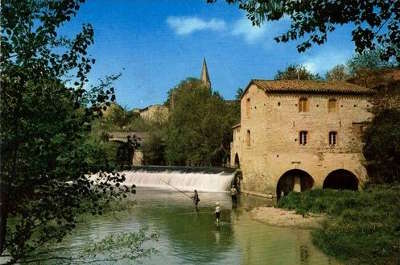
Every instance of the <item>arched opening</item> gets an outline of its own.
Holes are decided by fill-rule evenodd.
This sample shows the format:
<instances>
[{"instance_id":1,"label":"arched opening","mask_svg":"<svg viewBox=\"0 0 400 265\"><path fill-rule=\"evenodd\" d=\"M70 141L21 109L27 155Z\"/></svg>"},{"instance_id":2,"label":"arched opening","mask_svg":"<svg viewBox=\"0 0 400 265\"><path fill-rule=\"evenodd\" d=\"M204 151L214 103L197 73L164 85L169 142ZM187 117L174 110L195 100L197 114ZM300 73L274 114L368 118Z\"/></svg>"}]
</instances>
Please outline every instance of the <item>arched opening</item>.
<instances>
[{"instance_id":1,"label":"arched opening","mask_svg":"<svg viewBox=\"0 0 400 265\"><path fill-rule=\"evenodd\" d=\"M235 168L240 168L240 163L238 154L236 152L234 160L234 164Z\"/></svg>"},{"instance_id":2,"label":"arched opening","mask_svg":"<svg viewBox=\"0 0 400 265\"><path fill-rule=\"evenodd\" d=\"M278 201L282 196L284 196L288 195L291 191L302 192L311 189L314 183L314 181L312 177L306 172L302 170L297 169L293 169L288 171L281 176L278 182L276 191L277 193L277 197Z\"/></svg>"},{"instance_id":3,"label":"arched opening","mask_svg":"<svg viewBox=\"0 0 400 265\"><path fill-rule=\"evenodd\" d=\"M343 169L339 169L332 172L325 178L323 185L323 189L337 189L341 190L345 189L350 190L358 190L358 184L359 182L356 176L351 172Z\"/></svg>"}]
</instances>

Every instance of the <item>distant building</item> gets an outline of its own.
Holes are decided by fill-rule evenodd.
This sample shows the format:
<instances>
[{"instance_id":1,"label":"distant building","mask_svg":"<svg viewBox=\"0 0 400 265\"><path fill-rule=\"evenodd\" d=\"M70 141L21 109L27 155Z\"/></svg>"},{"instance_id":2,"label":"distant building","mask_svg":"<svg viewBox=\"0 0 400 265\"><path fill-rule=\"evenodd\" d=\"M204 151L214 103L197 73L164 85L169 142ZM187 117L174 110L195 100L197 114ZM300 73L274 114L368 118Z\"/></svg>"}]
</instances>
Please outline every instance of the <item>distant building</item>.
<instances>
[{"instance_id":1,"label":"distant building","mask_svg":"<svg viewBox=\"0 0 400 265\"><path fill-rule=\"evenodd\" d=\"M201 69L200 79L208 89L211 89L211 83L210 79L206 62L205 57L203 60L202 71Z\"/></svg>"},{"instance_id":2,"label":"distant building","mask_svg":"<svg viewBox=\"0 0 400 265\"><path fill-rule=\"evenodd\" d=\"M155 105L151 105L145 108L139 110L140 116L143 119L147 121L159 122L160 123L164 122L168 119L169 111L168 107L167 107L163 105L157 104Z\"/></svg>"},{"instance_id":3,"label":"distant building","mask_svg":"<svg viewBox=\"0 0 400 265\"><path fill-rule=\"evenodd\" d=\"M210 90L211 90L211 83L209 74L206 61L205 58L204 58L199 80L204 84L204 86ZM172 93L170 103L170 109L173 109L175 104L175 91L172 91Z\"/></svg>"},{"instance_id":4,"label":"distant building","mask_svg":"<svg viewBox=\"0 0 400 265\"><path fill-rule=\"evenodd\" d=\"M242 189L250 191L279 197L291 191L302 191L316 187L320 188L357 189L366 180L367 172L363 165L361 133L373 115L367 110L370 106L369 100L372 90L357 85L344 82L332 82L289 80L284 81L251 80L241 98L241 122L233 127L233 141L231 145L231 165L241 168L243 174Z\"/></svg>"}]
</instances>

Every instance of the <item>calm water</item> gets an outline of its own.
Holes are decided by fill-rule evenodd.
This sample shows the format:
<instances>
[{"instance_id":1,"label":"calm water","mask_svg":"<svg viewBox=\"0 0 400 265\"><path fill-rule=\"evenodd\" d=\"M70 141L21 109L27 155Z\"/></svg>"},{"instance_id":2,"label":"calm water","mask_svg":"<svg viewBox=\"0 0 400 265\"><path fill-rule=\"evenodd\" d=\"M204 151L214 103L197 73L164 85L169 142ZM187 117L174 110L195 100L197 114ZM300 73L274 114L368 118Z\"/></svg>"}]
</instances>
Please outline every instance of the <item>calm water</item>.
<instances>
[{"instance_id":1,"label":"calm water","mask_svg":"<svg viewBox=\"0 0 400 265\"><path fill-rule=\"evenodd\" d=\"M239 205L236 209L232 209L230 197L227 193L200 193L199 213L195 211L192 202L182 194L177 192L154 190L139 190L135 198L137 205L132 209L122 214L104 216L93 218L87 223L80 225L62 244L55 246L55 255L64 256L72 255L91 240L99 240L110 233L136 231L141 227L147 226L149 230L159 233L159 241L155 243L158 253L141 260L141 264L245 264L296 265L337 264L332 260L325 256L312 245L310 238L309 231L297 229L272 227L250 219L248 210L258 205L267 205L268 201L252 197L242 197ZM220 202L222 210L222 223L217 227L213 215L216 200ZM132 261L124 260L117 264L132 264ZM116 264L112 263L94 263L97 264ZM58 264L53 261L46 264Z\"/></svg>"}]
</instances>

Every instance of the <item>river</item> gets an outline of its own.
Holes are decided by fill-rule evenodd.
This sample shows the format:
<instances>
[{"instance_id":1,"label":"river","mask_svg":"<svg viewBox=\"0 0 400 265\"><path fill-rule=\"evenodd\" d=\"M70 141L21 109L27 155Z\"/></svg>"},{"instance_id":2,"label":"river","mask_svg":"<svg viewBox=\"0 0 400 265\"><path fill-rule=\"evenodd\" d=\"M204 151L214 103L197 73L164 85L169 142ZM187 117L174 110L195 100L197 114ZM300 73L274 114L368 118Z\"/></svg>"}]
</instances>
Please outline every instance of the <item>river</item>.
<instances>
[{"instance_id":1,"label":"river","mask_svg":"<svg viewBox=\"0 0 400 265\"><path fill-rule=\"evenodd\" d=\"M199 193L200 198L199 211L195 211L191 200L183 194L179 192L140 188L134 198L128 199L127 203L135 203L134 207L122 213L91 217L81 224L61 243L53 247L52 254L58 256L76 256L81 247L89 242L100 240L110 233L129 232L136 231L142 227L147 227L149 231L159 233L159 240L150 244L157 249L156 253L140 260L142 264L229 264L310 265L338 264L323 254L312 245L309 231L301 229L274 227L250 219L249 210L254 207L271 203L262 198L242 196L237 208L232 209L231 200L229 194L221 192L208 193L204 192ZM221 204L222 211L221 224L217 227L214 217L214 208L217 201ZM132 260L121 260L117 262L94 262L94 264L132 264ZM60 263L53 260L45 264L56 264Z\"/></svg>"}]
</instances>

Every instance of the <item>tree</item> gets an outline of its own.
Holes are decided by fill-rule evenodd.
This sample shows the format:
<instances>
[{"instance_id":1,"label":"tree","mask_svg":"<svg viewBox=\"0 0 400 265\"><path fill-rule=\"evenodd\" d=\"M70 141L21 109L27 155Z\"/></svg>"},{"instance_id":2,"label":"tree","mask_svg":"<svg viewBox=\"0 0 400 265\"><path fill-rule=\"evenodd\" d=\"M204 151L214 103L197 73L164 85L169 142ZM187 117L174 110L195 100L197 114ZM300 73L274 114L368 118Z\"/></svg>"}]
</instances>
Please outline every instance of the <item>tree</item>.
<instances>
[{"instance_id":1,"label":"tree","mask_svg":"<svg viewBox=\"0 0 400 265\"><path fill-rule=\"evenodd\" d=\"M106 201L118 195L117 188L124 178L118 174L98 174L97 185L86 174L103 170L111 170L109 166L103 164L101 148L86 140L90 131L90 125L115 98L112 83L117 76L110 76L101 81L98 86L88 86L87 76L95 61L87 53L87 49L93 42L93 29L90 24L83 25L82 30L73 38L60 36L59 28L75 16L82 1L18 1L4 0L1 7L1 102L0 113L1 125L0 238L0 254L6 249L11 258L10 264L28 256L34 250L51 242L59 241L75 227L77 215L85 211L97 214L102 212L102 200ZM13 222L7 222L10 217Z\"/></svg>"},{"instance_id":2,"label":"tree","mask_svg":"<svg viewBox=\"0 0 400 265\"><path fill-rule=\"evenodd\" d=\"M266 21L274 21L286 18L290 19L291 25L287 32L275 38L276 42L285 42L306 38L297 46L298 52L303 52L309 48L314 44L320 45L326 42L328 33L333 31L339 26L346 24L355 24L351 34L357 53L361 53L369 50L373 50L379 46L384 50L380 57L387 61L391 58L395 58L400 63L400 1L384 0L360 1L342 1L320 0L295 1L287 0L225 0L231 4L239 4L239 8L247 12L248 18L252 21L254 25L259 25ZM216 0L207 0L208 3L216 2Z\"/></svg>"},{"instance_id":3,"label":"tree","mask_svg":"<svg viewBox=\"0 0 400 265\"><path fill-rule=\"evenodd\" d=\"M372 122L363 135L365 144L363 150L364 155L367 161L367 168L371 182L376 183L391 183L400 181L400 108L385 109L376 114Z\"/></svg>"},{"instance_id":4,"label":"tree","mask_svg":"<svg viewBox=\"0 0 400 265\"><path fill-rule=\"evenodd\" d=\"M351 77L347 70L345 65L336 65L330 70L326 73L325 79L328 81L344 81Z\"/></svg>"},{"instance_id":5,"label":"tree","mask_svg":"<svg viewBox=\"0 0 400 265\"><path fill-rule=\"evenodd\" d=\"M286 69L282 71L278 70L278 71L274 78L276 80L320 80L321 78L318 74L314 74L307 70L304 66L300 65L289 65Z\"/></svg>"},{"instance_id":6,"label":"tree","mask_svg":"<svg viewBox=\"0 0 400 265\"><path fill-rule=\"evenodd\" d=\"M166 135L163 129L159 129L155 128L154 130L150 131L149 132L149 138L144 142L142 147L143 153L144 164L149 165L165 165L165 141Z\"/></svg>"},{"instance_id":7,"label":"tree","mask_svg":"<svg viewBox=\"0 0 400 265\"><path fill-rule=\"evenodd\" d=\"M393 67L386 62L382 62L376 52L353 57L349 63L353 70L353 76L347 80L353 83L373 89L375 92L370 100L372 106L369 110L374 114L374 118L363 134L364 143L363 152L366 159L366 166L371 183L392 183L400 180L400 170L399 165L400 157L399 153L400 139L400 133L399 129L400 125L400 82L398 75L400 70Z\"/></svg>"},{"instance_id":8,"label":"tree","mask_svg":"<svg viewBox=\"0 0 400 265\"><path fill-rule=\"evenodd\" d=\"M347 63L349 70L352 75L356 75L359 72L365 70L377 70L387 68L391 68L396 67L396 64L393 62L382 60L381 57L384 51L380 49L375 49L377 50L371 50L365 51L361 53L355 54Z\"/></svg>"},{"instance_id":9,"label":"tree","mask_svg":"<svg viewBox=\"0 0 400 265\"><path fill-rule=\"evenodd\" d=\"M239 87L236 91L236 97L235 95L236 100L240 100L244 92L244 90L243 89Z\"/></svg>"},{"instance_id":10,"label":"tree","mask_svg":"<svg viewBox=\"0 0 400 265\"><path fill-rule=\"evenodd\" d=\"M165 154L166 160L168 164L179 165L202 166L221 165L227 157L229 153L229 146L232 139L232 132L231 128L238 119L238 113L233 113L233 107L224 101L222 97L217 93L213 92L205 86L200 80L191 78L181 82L170 94L173 99L173 107L171 111L167 131Z\"/></svg>"},{"instance_id":11,"label":"tree","mask_svg":"<svg viewBox=\"0 0 400 265\"><path fill-rule=\"evenodd\" d=\"M103 121L107 123L114 127L116 127L115 129L119 130L123 129L132 121L140 117L139 113L136 113L127 109L127 107L122 107L116 104L111 105L114 106L110 111L108 111L107 115Z\"/></svg>"}]
</instances>

